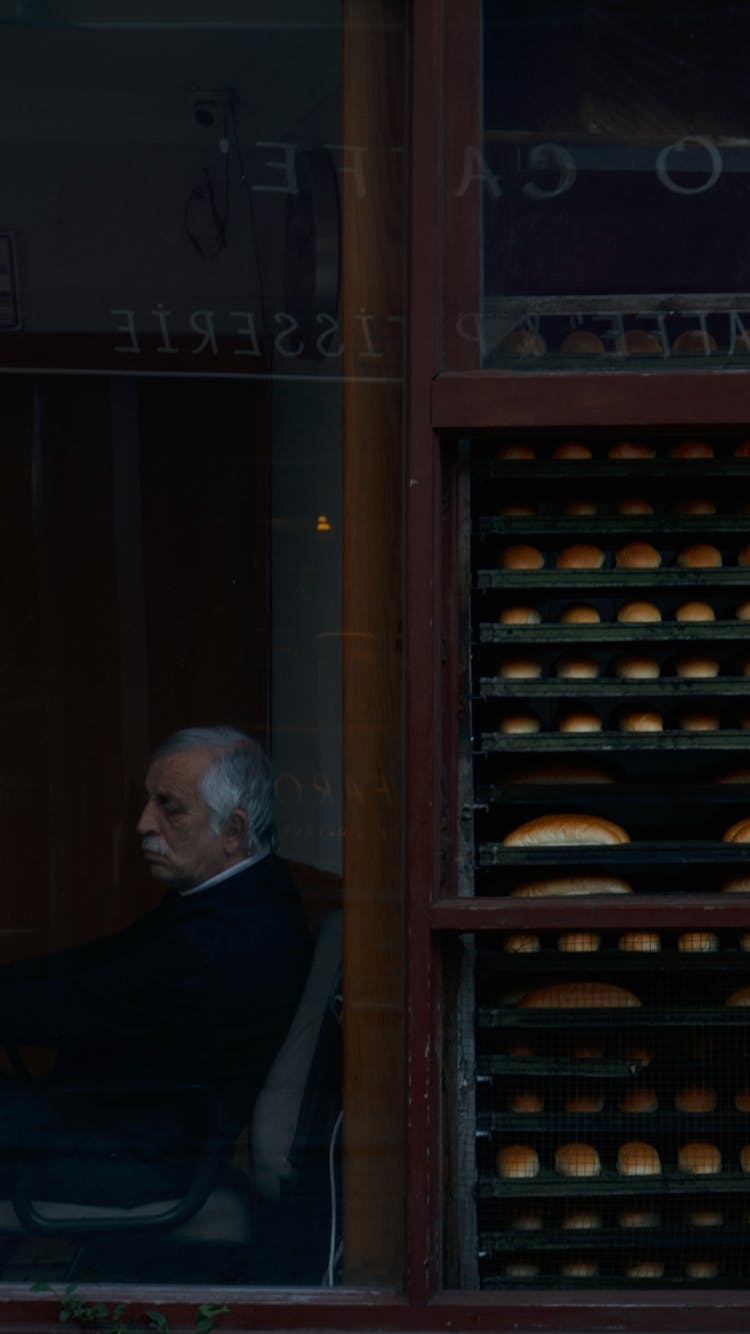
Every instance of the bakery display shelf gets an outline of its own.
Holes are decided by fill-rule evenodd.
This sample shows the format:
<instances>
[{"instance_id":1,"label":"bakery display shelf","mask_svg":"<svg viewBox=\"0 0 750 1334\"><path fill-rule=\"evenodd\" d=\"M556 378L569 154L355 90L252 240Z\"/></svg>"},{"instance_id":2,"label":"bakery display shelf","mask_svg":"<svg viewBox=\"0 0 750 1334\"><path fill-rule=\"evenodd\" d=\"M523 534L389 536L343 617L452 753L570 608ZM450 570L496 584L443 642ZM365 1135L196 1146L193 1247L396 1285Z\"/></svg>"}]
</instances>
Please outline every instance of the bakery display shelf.
<instances>
[{"instance_id":1,"label":"bakery display shelf","mask_svg":"<svg viewBox=\"0 0 750 1334\"><path fill-rule=\"evenodd\" d=\"M530 757L541 752L562 752L598 754L624 752L675 751L684 752L739 751L746 754L750 745L750 732L746 729L725 728L708 731L671 731L666 729L659 732L556 732L513 733L489 732L481 733L478 754L504 753L525 753Z\"/></svg>"},{"instance_id":2,"label":"bakery display shelf","mask_svg":"<svg viewBox=\"0 0 750 1334\"><path fill-rule=\"evenodd\" d=\"M591 1080L599 1081L632 1082L635 1074L648 1067L643 1061L621 1058L598 1058L576 1059L558 1055L515 1056L496 1052L495 1054L479 1054L477 1068L479 1081L488 1080L497 1075L558 1081L561 1077L575 1079L576 1083Z\"/></svg>"},{"instance_id":3,"label":"bakery display shelf","mask_svg":"<svg viewBox=\"0 0 750 1334\"><path fill-rule=\"evenodd\" d=\"M750 1195L750 1175L738 1171L724 1170L714 1174L687 1174L663 1165L661 1173L649 1175L621 1175L613 1168L603 1166L599 1175L594 1177L579 1177L563 1176L543 1166L536 1177L501 1178L494 1174L480 1174L478 1181L478 1196L487 1199L575 1196L576 1199L594 1196L686 1195L691 1194L731 1195L741 1193Z\"/></svg>"},{"instance_id":4,"label":"bakery display shelf","mask_svg":"<svg viewBox=\"0 0 750 1334\"><path fill-rule=\"evenodd\" d=\"M520 482L527 488L533 487L540 481L562 481L589 486L592 481L624 482L630 493L642 483L647 485L663 480L681 492L683 483L704 487L708 479L733 479L750 483L750 458L737 458L717 455L712 458L688 459L647 458L626 460L605 458L554 460L538 454L536 458L527 460L491 459L475 459L473 466L474 480L483 483Z\"/></svg>"},{"instance_id":5,"label":"bakery display shelf","mask_svg":"<svg viewBox=\"0 0 750 1334\"><path fill-rule=\"evenodd\" d=\"M678 517L666 514L642 516L614 515L563 515L558 512L545 515L482 515L475 522L474 535L480 540L498 538L505 540L523 537L524 541L533 537L565 538L569 542L584 542L589 535L611 537L620 545L629 539L637 537L665 545L664 539L671 536L690 542L701 541L728 536L744 544L748 539L748 514L707 514Z\"/></svg>"},{"instance_id":6,"label":"bakery display shelf","mask_svg":"<svg viewBox=\"0 0 750 1334\"><path fill-rule=\"evenodd\" d=\"M706 1291L708 1287L715 1288L718 1280L722 1289L747 1288L747 1261L743 1256L734 1270L727 1274L728 1265L723 1263L719 1279L691 1277L679 1272L658 1277L628 1277L621 1272L611 1271L591 1277L569 1276L552 1273L542 1273L534 1276L505 1278L501 1275L493 1274L480 1278L480 1289L484 1291L525 1292L532 1294L540 1289L552 1289L556 1291L605 1290L611 1294L612 1290L636 1293L645 1290L659 1291L665 1289ZM581 1246L580 1250L589 1254L591 1247Z\"/></svg>"},{"instance_id":7,"label":"bakery display shelf","mask_svg":"<svg viewBox=\"0 0 750 1334\"><path fill-rule=\"evenodd\" d=\"M532 847L509 846L501 842L491 841L480 843L478 849L478 866L515 868L538 867L554 867L561 872L580 867L605 867L614 874L626 869L657 865L710 865L747 867L750 860L750 843L722 842L694 839L673 841L647 840L616 844L601 844L568 842Z\"/></svg>"},{"instance_id":8,"label":"bakery display shelf","mask_svg":"<svg viewBox=\"0 0 750 1334\"><path fill-rule=\"evenodd\" d=\"M750 808L750 784L737 782L694 783L677 781L670 784L646 783L588 783L582 780L554 783L530 782L478 785L475 790L474 811L487 811L492 807L531 807L543 809L562 806L568 810L572 794L577 805L582 801L597 808L603 804L621 809L625 804L638 806L678 802L681 811L688 805L702 811L707 806L741 806Z\"/></svg>"},{"instance_id":9,"label":"bakery display shelf","mask_svg":"<svg viewBox=\"0 0 750 1334\"><path fill-rule=\"evenodd\" d=\"M480 1006L477 1017L477 1027L481 1030L524 1032L528 1030L569 1034L574 1023L587 1034L613 1031L620 1033L632 1030L667 1029L675 1030L689 1029L702 1035L750 1027L750 1006L701 1006L697 996L695 1004L673 1007L652 1008L645 1005L619 1006L569 1006L523 1007L516 1005ZM599 973L604 970L600 962Z\"/></svg>"},{"instance_id":10,"label":"bakery display shelf","mask_svg":"<svg viewBox=\"0 0 750 1334\"><path fill-rule=\"evenodd\" d=\"M750 677L702 678L679 679L671 677L658 677L646 679L589 678L535 679L481 677L479 695L473 697L477 701L492 699L513 700L538 698L561 699L571 698L580 699L583 694L590 701L597 698L636 699L665 699L750 698Z\"/></svg>"},{"instance_id":11,"label":"bakery display shelf","mask_svg":"<svg viewBox=\"0 0 750 1334\"><path fill-rule=\"evenodd\" d=\"M602 1250L642 1254L645 1234L654 1253L658 1252L660 1257L668 1254L691 1255L698 1249L698 1241L702 1255L719 1253L723 1256L729 1240L727 1225L702 1228L647 1224L642 1227L624 1226L576 1228L508 1229L480 1232L480 1249L485 1256L536 1253L582 1253L595 1249L598 1256ZM750 1232L742 1239L734 1239L738 1248L744 1249L750 1241Z\"/></svg>"},{"instance_id":12,"label":"bakery display shelf","mask_svg":"<svg viewBox=\"0 0 750 1334\"><path fill-rule=\"evenodd\" d=\"M608 975L625 975L635 980L641 974L653 979L655 968L668 969L671 977L684 972L693 973L698 968L713 975L729 971L736 973L744 969L750 986L750 953L735 946L701 950L680 950L673 946L652 950L619 949L616 942L622 932L613 932L614 944L594 950L566 951L548 947L528 951L501 949L492 954L481 952L476 961L477 978L485 983L496 976L500 985L518 977L528 983L530 976L547 979L553 973L557 978L563 969L568 973L573 967L577 974L597 973L606 968ZM655 932L641 921L628 929L630 934L658 935L663 938L666 933L664 929ZM589 928L567 928L574 934L588 935ZM552 930L554 935L560 935L560 928ZM684 931L678 930L673 934L682 935ZM532 926L528 934L535 934Z\"/></svg>"},{"instance_id":13,"label":"bakery display shelf","mask_svg":"<svg viewBox=\"0 0 750 1334\"><path fill-rule=\"evenodd\" d=\"M662 591L677 589L697 599L709 591L731 588L750 590L750 567L728 565L709 570L666 566L650 570L603 567L589 570L559 569L553 566L532 570L514 570L502 568L477 568L475 572L475 588L479 591L500 590L529 591L552 590L558 595L584 591L593 596L602 591L615 589L631 597L637 592L657 596Z\"/></svg>"},{"instance_id":14,"label":"bakery display shelf","mask_svg":"<svg viewBox=\"0 0 750 1334\"><path fill-rule=\"evenodd\" d=\"M750 620L733 620L693 623L651 622L630 624L604 620L596 623L566 623L560 622L516 625L508 625L485 621L479 621L478 638L474 640L474 647L490 644L528 648L537 645L558 645L563 648L593 646L600 644L611 644L619 649L639 644L670 644L681 647L732 641L747 644L750 640Z\"/></svg>"},{"instance_id":15,"label":"bakery display shelf","mask_svg":"<svg viewBox=\"0 0 750 1334\"><path fill-rule=\"evenodd\" d=\"M750 1114L738 1112L691 1113L660 1109L648 1114L596 1112L584 1113L546 1112L539 1115L495 1112L478 1116L477 1138L487 1138L501 1133L509 1143L509 1136L562 1134L566 1141L574 1142L595 1134L620 1136L622 1141L641 1140L649 1142L657 1132L660 1139L666 1135L674 1139L699 1141L729 1134L750 1135ZM747 1184L750 1191L750 1176Z\"/></svg>"}]
</instances>

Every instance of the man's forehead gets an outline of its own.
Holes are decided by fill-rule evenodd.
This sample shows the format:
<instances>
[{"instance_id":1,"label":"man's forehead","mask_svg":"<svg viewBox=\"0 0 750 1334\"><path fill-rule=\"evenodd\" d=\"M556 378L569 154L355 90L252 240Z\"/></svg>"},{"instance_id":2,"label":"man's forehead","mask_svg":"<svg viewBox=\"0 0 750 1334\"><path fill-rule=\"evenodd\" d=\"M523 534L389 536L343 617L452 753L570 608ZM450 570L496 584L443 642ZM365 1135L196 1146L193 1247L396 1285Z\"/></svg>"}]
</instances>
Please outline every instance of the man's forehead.
<instances>
[{"instance_id":1,"label":"man's forehead","mask_svg":"<svg viewBox=\"0 0 750 1334\"><path fill-rule=\"evenodd\" d=\"M192 789L202 776L215 757L217 752L215 748L203 746L168 753L153 759L146 776L146 786L149 792Z\"/></svg>"}]
</instances>

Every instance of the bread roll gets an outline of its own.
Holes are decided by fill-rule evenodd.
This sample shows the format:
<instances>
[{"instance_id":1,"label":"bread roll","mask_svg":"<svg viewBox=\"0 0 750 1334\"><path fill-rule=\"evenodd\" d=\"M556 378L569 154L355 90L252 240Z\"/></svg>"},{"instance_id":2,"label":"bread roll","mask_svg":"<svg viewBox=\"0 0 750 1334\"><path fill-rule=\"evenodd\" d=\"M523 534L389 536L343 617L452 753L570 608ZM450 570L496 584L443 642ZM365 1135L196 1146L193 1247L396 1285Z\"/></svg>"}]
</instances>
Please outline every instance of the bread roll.
<instances>
[{"instance_id":1,"label":"bread roll","mask_svg":"<svg viewBox=\"0 0 750 1334\"><path fill-rule=\"evenodd\" d=\"M714 712L706 710L691 710L681 714L679 722L680 729L693 732L718 730L720 726L719 716Z\"/></svg>"},{"instance_id":2,"label":"bread roll","mask_svg":"<svg viewBox=\"0 0 750 1334\"><path fill-rule=\"evenodd\" d=\"M655 1147L648 1143L637 1141L632 1141L620 1145L617 1155L617 1170L620 1175L627 1176L654 1176L661 1174L661 1163L659 1155Z\"/></svg>"},{"instance_id":3,"label":"bread roll","mask_svg":"<svg viewBox=\"0 0 750 1334\"><path fill-rule=\"evenodd\" d=\"M622 827L605 818L590 814L565 813L542 815L525 822L507 834L502 843L508 847L551 846L570 844L596 844L614 845L630 842L629 836Z\"/></svg>"},{"instance_id":4,"label":"bread roll","mask_svg":"<svg viewBox=\"0 0 750 1334\"><path fill-rule=\"evenodd\" d=\"M559 875L536 880L522 884L513 889L512 897L546 897L606 894L627 894L632 892L631 886L623 879L608 875L588 875L566 876Z\"/></svg>"},{"instance_id":5,"label":"bread roll","mask_svg":"<svg viewBox=\"0 0 750 1334\"><path fill-rule=\"evenodd\" d=\"M595 515L598 511L597 506L593 501L585 500L576 500L564 504L561 511L563 515L574 517Z\"/></svg>"},{"instance_id":6,"label":"bread roll","mask_svg":"<svg viewBox=\"0 0 750 1334\"><path fill-rule=\"evenodd\" d=\"M541 1094L527 1091L514 1095L510 1101L510 1109L513 1113L520 1114L537 1114L543 1111L544 1105L544 1100Z\"/></svg>"},{"instance_id":7,"label":"bread roll","mask_svg":"<svg viewBox=\"0 0 750 1334\"><path fill-rule=\"evenodd\" d=\"M557 446L553 451L552 458L558 460L576 459L592 459L592 450L584 444L577 442L567 442Z\"/></svg>"},{"instance_id":8,"label":"bread roll","mask_svg":"<svg viewBox=\"0 0 750 1334\"><path fill-rule=\"evenodd\" d=\"M738 552L738 566L747 567L750 563L750 545L746 545Z\"/></svg>"},{"instance_id":9,"label":"bread roll","mask_svg":"<svg viewBox=\"0 0 750 1334\"><path fill-rule=\"evenodd\" d=\"M618 1214L618 1224L623 1228L659 1227L661 1220L660 1213L652 1209L627 1207Z\"/></svg>"},{"instance_id":10,"label":"bread roll","mask_svg":"<svg viewBox=\"0 0 750 1334\"><path fill-rule=\"evenodd\" d=\"M717 660L707 655L691 654L682 657L677 661L676 668L677 675L684 679L705 679L718 677L719 671L719 664Z\"/></svg>"},{"instance_id":11,"label":"bread roll","mask_svg":"<svg viewBox=\"0 0 750 1334\"><path fill-rule=\"evenodd\" d=\"M696 543L680 550L677 556L677 564L682 568L705 569L722 567L722 553L716 546L705 543Z\"/></svg>"},{"instance_id":12,"label":"bread roll","mask_svg":"<svg viewBox=\"0 0 750 1334\"><path fill-rule=\"evenodd\" d=\"M604 1054L604 1049L599 1045L589 1043L576 1045L572 1050L571 1054L574 1060L586 1061L599 1060L603 1058Z\"/></svg>"},{"instance_id":13,"label":"bread roll","mask_svg":"<svg viewBox=\"0 0 750 1334\"><path fill-rule=\"evenodd\" d=\"M626 709L620 713L618 721L619 730L630 732L659 732L663 730L663 719L661 714L656 711L640 709Z\"/></svg>"},{"instance_id":14,"label":"bread roll","mask_svg":"<svg viewBox=\"0 0 750 1334\"><path fill-rule=\"evenodd\" d=\"M558 948L561 952L580 953L598 951L601 943L600 936L595 932L575 930L563 933L558 937Z\"/></svg>"},{"instance_id":15,"label":"bread roll","mask_svg":"<svg viewBox=\"0 0 750 1334\"><path fill-rule=\"evenodd\" d=\"M562 1229L568 1231L583 1231L596 1230L602 1228L602 1218L600 1214L591 1210L575 1210L564 1215L561 1224Z\"/></svg>"},{"instance_id":16,"label":"bread roll","mask_svg":"<svg viewBox=\"0 0 750 1334\"><path fill-rule=\"evenodd\" d=\"M599 981L580 981L552 984L531 991L519 1001L522 1008L548 1008L552 1009L583 1008L631 1008L640 1006L641 1002L633 993L617 985Z\"/></svg>"},{"instance_id":17,"label":"bread roll","mask_svg":"<svg viewBox=\"0 0 750 1334\"><path fill-rule=\"evenodd\" d=\"M539 1265L531 1261L525 1260L514 1260L503 1263L502 1270L503 1275L508 1278L532 1278L537 1276L540 1272Z\"/></svg>"},{"instance_id":18,"label":"bread roll","mask_svg":"<svg viewBox=\"0 0 750 1334\"><path fill-rule=\"evenodd\" d=\"M581 356L602 355L605 350L604 343L594 332L586 330L575 330L566 335L560 347L560 352L566 356Z\"/></svg>"},{"instance_id":19,"label":"bread roll","mask_svg":"<svg viewBox=\"0 0 750 1334\"><path fill-rule=\"evenodd\" d=\"M605 552L600 548L592 544L584 543L577 543L562 549L557 556L556 564L558 569L573 569L577 570L602 568L605 561Z\"/></svg>"},{"instance_id":20,"label":"bread roll","mask_svg":"<svg viewBox=\"0 0 750 1334\"><path fill-rule=\"evenodd\" d=\"M722 841L742 843L750 842L750 817L746 817L737 821L726 829L722 837Z\"/></svg>"},{"instance_id":21,"label":"bread roll","mask_svg":"<svg viewBox=\"0 0 750 1334\"><path fill-rule=\"evenodd\" d=\"M591 1177L601 1175L601 1162L597 1150L591 1145L573 1142L561 1145L555 1152L555 1170L561 1175L568 1177Z\"/></svg>"},{"instance_id":22,"label":"bread roll","mask_svg":"<svg viewBox=\"0 0 750 1334\"><path fill-rule=\"evenodd\" d=\"M717 1104L717 1096L714 1089L704 1086L692 1086L679 1089L675 1096L675 1107L681 1112L702 1114L714 1111Z\"/></svg>"},{"instance_id":23,"label":"bread roll","mask_svg":"<svg viewBox=\"0 0 750 1334\"><path fill-rule=\"evenodd\" d=\"M675 502L673 508L676 513L704 515L713 514L717 513L717 507L714 501L707 498L693 497L679 499Z\"/></svg>"},{"instance_id":24,"label":"bread roll","mask_svg":"<svg viewBox=\"0 0 750 1334\"><path fill-rule=\"evenodd\" d=\"M744 986L732 992L726 1001L726 1006L739 1007L745 1007L750 1005L750 986Z\"/></svg>"},{"instance_id":25,"label":"bread roll","mask_svg":"<svg viewBox=\"0 0 750 1334\"><path fill-rule=\"evenodd\" d=\"M632 496L616 500L614 506L615 512L621 515L649 515L655 513L654 506L650 501L643 497Z\"/></svg>"},{"instance_id":26,"label":"bread roll","mask_svg":"<svg viewBox=\"0 0 750 1334\"><path fill-rule=\"evenodd\" d=\"M543 1226L543 1219L541 1213L529 1212L525 1212L514 1215L511 1221L511 1226L515 1230L528 1232L542 1230Z\"/></svg>"},{"instance_id":27,"label":"bread roll","mask_svg":"<svg viewBox=\"0 0 750 1334\"><path fill-rule=\"evenodd\" d=\"M653 1089L647 1088L637 1088L623 1094L620 1100L620 1110L627 1114L650 1114L657 1110L659 1105L657 1096Z\"/></svg>"},{"instance_id":28,"label":"bread roll","mask_svg":"<svg viewBox=\"0 0 750 1334\"><path fill-rule=\"evenodd\" d=\"M626 544L617 550L615 554L615 564L617 568L644 569L651 569L658 568L661 564L661 554L652 544L640 541L634 541Z\"/></svg>"},{"instance_id":29,"label":"bread roll","mask_svg":"<svg viewBox=\"0 0 750 1334\"><path fill-rule=\"evenodd\" d=\"M738 1090L735 1094L734 1099L734 1104L737 1110L744 1112L750 1112L750 1087L746 1087Z\"/></svg>"},{"instance_id":30,"label":"bread roll","mask_svg":"<svg viewBox=\"0 0 750 1334\"><path fill-rule=\"evenodd\" d=\"M498 506L496 510L497 514L504 517L531 517L537 514L537 510L536 506L526 503L511 503Z\"/></svg>"},{"instance_id":31,"label":"bread roll","mask_svg":"<svg viewBox=\"0 0 750 1334\"><path fill-rule=\"evenodd\" d=\"M621 605L617 613L617 622L628 623L641 623L660 622L662 618L660 609L654 604L645 600L632 599Z\"/></svg>"},{"instance_id":32,"label":"bread roll","mask_svg":"<svg viewBox=\"0 0 750 1334\"><path fill-rule=\"evenodd\" d=\"M560 658L555 665L555 675L564 679L592 679L597 677L599 673L598 664L594 658L586 655L568 655Z\"/></svg>"},{"instance_id":33,"label":"bread roll","mask_svg":"<svg viewBox=\"0 0 750 1334\"><path fill-rule=\"evenodd\" d=\"M580 707L565 712L559 717L558 730L564 733L588 733L602 731L602 719L591 709Z\"/></svg>"},{"instance_id":34,"label":"bread roll","mask_svg":"<svg viewBox=\"0 0 750 1334\"><path fill-rule=\"evenodd\" d=\"M702 356L710 355L718 350L718 346L714 337L706 331L701 329L684 330L675 340L672 346L672 350L675 355Z\"/></svg>"},{"instance_id":35,"label":"bread roll","mask_svg":"<svg viewBox=\"0 0 750 1334\"><path fill-rule=\"evenodd\" d=\"M503 938L503 948L506 952L516 954L536 953L541 949L539 937L533 934L527 933L507 933Z\"/></svg>"},{"instance_id":36,"label":"bread roll","mask_svg":"<svg viewBox=\"0 0 750 1334\"><path fill-rule=\"evenodd\" d=\"M660 340L654 333L639 329L632 329L626 331L618 336L615 341L615 350L619 355L630 356L644 356L649 357L662 355L663 350Z\"/></svg>"},{"instance_id":37,"label":"bread roll","mask_svg":"<svg viewBox=\"0 0 750 1334\"><path fill-rule=\"evenodd\" d=\"M561 623L589 624L598 623L601 618L597 609L589 604L571 604L564 608L560 615L559 619Z\"/></svg>"},{"instance_id":38,"label":"bread roll","mask_svg":"<svg viewBox=\"0 0 750 1334\"><path fill-rule=\"evenodd\" d=\"M537 548L527 544L513 544L499 551L497 562L499 568L527 571L542 569L544 565L544 557L542 552Z\"/></svg>"},{"instance_id":39,"label":"bread roll","mask_svg":"<svg viewBox=\"0 0 750 1334\"><path fill-rule=\"evenodd\" d=\"M750 951L750 932L741 932L738 943L741 951L746 952Z\"/></svg>"},{"instance_id":40,"label":"bread roll","mask_svg":"<svg viewBox=\"0 0 750 1334\"><path fill-rule=\"evenodd\" d=\"M626 459L630 460L651 458L655 457L655 450L650 445L640 442L622 441L614 444L608 451L608 457L612 459Z\"/></svg>"},{"instance_id":41,"label":"bread roll","mask_svg":"<svg viewBox=\"0 0 750 1334\"><path fill-rule=\"evenodd\" d=\"M700 440L691 439L682 441L673 447L671 451L671 457L678 459L713 458L714 454L713 448L708 442Z\"/></svg>"},{"instance_id":42,"label":"bread roll","mask_svg":"<svg viewBox=\"0 0 750 1334\"><path fill-rule=\"evenodd\" d=\"M599 1267L596 1261L589 1259L585 1260L581 1259L565 1261L561 1266L560 1272L561 1276L569 1278L592 1278L597 1276L599 1272Z\"/></svg>"},{"instance_id":43,"label":"bread roll","mask_svg":"<svg viewBox=\"0 0 750 1334\"><path fill-rule=\"evenodd\" d=\"M508 1046L506 1054L515 1059L523 1059L536 1056L536 1052L534 1046L528 1043L514 1043Z\"/></svg>"},{"instance_id":44,"label":"bread roll","mask_svg":"<svg viewBox=\"0 0 750 1334\"><path fill-rule=\"evenodd\" d=\"M513 442L499 446L495 454L495 460L507 460L511 461L522 460L529 460L535 458L535 450L529 444Z\"/></svg>"},{"instance_id":45,"label":"bread roll","mask_svg":"<svg viewBox=\"0 0 750 1334\"><path fill-rule=\"evenodd\" d=\"M722 1226L724 1220L723 1215L720 1210L712 1208L698 1208L689 1212L687 1219L688 1223L693 1226L704 1227Z\"/></svg>"},{"instance_id":46,"label":"bread roll","mask_svg":"<svg viewBox=\"0 0 750 1334\"><path fill-rule=\"evenodd\" d=\"M659 952L661 948L661 940L658 932L647 930L638 929L625 932L619 936L618 949L627 952Z\"/></svg>"},{"instance_id":47,"label":"bread roll","mask_svg":"<svg viewBox=\"0 0 750 1334\"><path fill-rule=\"evenodd\" d=\"M577 1093L567 1098L565 1105L566 1112L570 1114L598 1114L603 1109L605 1100L603 1094L589 1093Z\"/></svg>"},{"instance_id":48,"label":"bread roll","mask_svg":"<svg viewBox=\"0 0 750 1334\"><path fill-rule=\"evenodd\" d=\"M626 1277L633 1279L657 1279L662 1277L664 1273L664 1261L653 1259L651 1260L643 1260L637 1261L627 1264L625 1271Z\"/></svg>"},{"instance_id":49,"label":"bread roll","mask_svg":"<svg viewBox=\"0 0 750 1334\"><path fill-rule=\"evenodd\" d=\"M648 655L639 653L629 653L618 658L615 663L615 675L621 679L657 679L660 674L660 664L656 659Z\"/></svg>"},{"instance_id":50,"label":"bread roll","mask_svg":"<svg viewBox=\"0 0 750 1334\"><path fill-rule=\"evenodd\" d=\"M539 679L542 674L542 665L539 659L530 657L501 658L495 674L502 679Z\"/></svg>"},{"instance_id":51,"label":"bread roll","mask_svg":"<svg viewBox=\"0 0 750 1334\"><path fill-rule=\"evenodd\" d=\"M706 1279L716 1277L720 1271L718 1262L715 1259L694 1259L686 1262L685 1269L685 1274L688 1278L697 1279Z\"/></svg>"},{"instance_id":52,"label":"bread roll","mask_svg":"<svg viewBox=\"0 0 750 1334\"><path fill-rule=\"evenodd\" d=\"M750 1172L750 1144L746 1144L741 1150L740 1155L740 1164L742 1172Z\"/></svg>"},{"instance_id":53,"label":"bread roll","mask_svg":"<svg viewBox=\"0 0 750 1334\"><path fill-rule=\"evenodd\" d=\"M499 721L499 731L508 734L523 734L536 733L541 730L541 723L539 718L529 711L520 712L504 715Z\"/></svg>"},{"instance_id":54,"label":"bread roll","mask_svg":"<svg viewBox=\"0 0 750 1334\"><path fill-rule=\"evenodd\" d=\"M567 762L546 761L538 764L523 766L512 773L512 781L519 783L543 783L548 784L577 783L611 783L615 781L611 772L605 767L589 761Z\"/></svg>"},{"instance_id":55,"label":"bread roll","mask_svg":"<svg viewBox=\"0 0 750 1334\"><path fill-rule=\"evenodd\" d=\"M750 784L750 768L743 766L739 766L725 771L717 777L715 781L720 784L731 784L735 783Z\"/></svg>"},{"instance_id":56,"label":"bread roll","mask_svg":"<svg viewBox=\"0 0 750 1334\"><path fill-rule=\"evenodd\" d=\"M507 1179L532 1178L538 1175L540 1170L540 1161L537 1151L531 1146L515 1144L503 1146L498 1152L496 1159L497 1172L502 1177Z\"/></svg>"},{"instance_id":57,"label":"bread roll","mask_svg":"<svg viewBox=\"0 0 750 1334\"><path fill-rule=\"evenodd\" d=\"M501 345L502 351L506 354L522 358L535 358L544 356L546 352L546 342L539 334L526 330L516 330L507 335Z\"/></svg>"},{"instance_id":58,"label":"bread roll","mask_svg":"<svg viewBox=\"0 0 750 1334\"><path fill-rule=\"evenodd\" d=\"M720 1151L716 1145L709 1143L697 1141L681 1145L678 1151L678 1167L681 1172L692 1175L711 1175L720 1172L722 1164Z\"/></svg>"},{"instance_id":59,"label":"bread roll","mask_svg":"<svg viewBox=\"0 0 750 1334\"><path fill-rule=\"evenodd\" d=\"M680 933L677 940L677 948L679 952L694 953L717 952L719 947L718 938L714 932L702 930L694 930Z\"/></svg>"},{"instance_id":60,"label":"bread roll","mask_svg":"<svg viewBox=\"0 0 750 1334\"><path fill-rule=\"evenodd\" d=\"M735 613L736 618L742 620L746 620L750 619L750 598L740 603L737 607Z\"/></svg>"},{"instance_id":61,"label":"bread roll","mask_svg":"<svg viewBox=\"0 0 750 1334\"><path fill-rule=\"evenodd\" d=\"M679 605L675 612L675 619L680 622L693 623L715 621L715 613L710 604L700 600L689 600Z\"/></svg>"},{"instance_id":62,"label":"bread roll","mask_svg":"<svg viewBox=\"0 0 750 1334\"><path fill-rule=\"evenodd\" d=\"M722 892L735 893L750 893L750 876L738 876L731 878L724 883L722 887Z\"/></svg>"},{"instance_id":63,"label":"bread roll","mask_svg":"<svg viewBox=\"0 0 750 1334\"><path fill-rule=\"evenodd\" d=\"M500 624L540 624L542 619L541 614L537 608L522 606L515 606L502 609L498 619Z\"/></svg>"},{"instance_id":64,"label":"bread roll","mask_svg":"<svg viewBox=\"0 0 750 1334\"><path fill-rule=\"evenodd\" d=\"M733 450L733 457L742 458L747 458L750 454L750 439L745 439Z\"/></svg>"}]
</instances>

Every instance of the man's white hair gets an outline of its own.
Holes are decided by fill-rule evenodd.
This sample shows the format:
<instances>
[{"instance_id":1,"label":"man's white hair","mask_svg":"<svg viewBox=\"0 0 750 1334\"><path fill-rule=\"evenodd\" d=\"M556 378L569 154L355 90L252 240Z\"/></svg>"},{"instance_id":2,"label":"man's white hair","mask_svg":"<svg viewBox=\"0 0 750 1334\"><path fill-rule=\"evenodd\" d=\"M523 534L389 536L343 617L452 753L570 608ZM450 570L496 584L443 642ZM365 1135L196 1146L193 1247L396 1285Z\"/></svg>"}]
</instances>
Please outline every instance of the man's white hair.
<instances>
[{"instance_id":1,"label":"man's white hair","mask_svg":"<svg viewBox=\"0 0 750 1334\"><path fill-rule=\"evenodd\" d=\"M211 831L217 835L235 809L241 809L247 817L248 829L245 844L245 851L273 849L277 844L274 811L273 772L266 754L253 738L228 724L186 728L176 732L159 745L154 752L154 759L179 751L205 747L215 748L218 753L208 766L199 783L199 790L209 816Z\"/></svg>"}]
</instances>

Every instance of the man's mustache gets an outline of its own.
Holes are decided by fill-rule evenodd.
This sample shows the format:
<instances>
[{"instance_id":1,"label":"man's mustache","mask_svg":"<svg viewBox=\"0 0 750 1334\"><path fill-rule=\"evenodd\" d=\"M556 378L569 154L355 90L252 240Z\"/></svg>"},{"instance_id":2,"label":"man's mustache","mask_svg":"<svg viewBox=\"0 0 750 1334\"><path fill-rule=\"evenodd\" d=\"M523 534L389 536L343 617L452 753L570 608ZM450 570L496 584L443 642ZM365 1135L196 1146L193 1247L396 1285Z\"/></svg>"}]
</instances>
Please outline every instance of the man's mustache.
<instances>
[{"instance_id":1,"label":"man's mustache","mask_svg":"<svg viewBox=\"0 0 750 1334\"><path fill-rule=\"evenodd\" d=\"M143 837L142 842L142 853L151 853L157 855L167 856L169 850L165 842L155 835L148 835Z\"/></svg>"}]
</instances>

